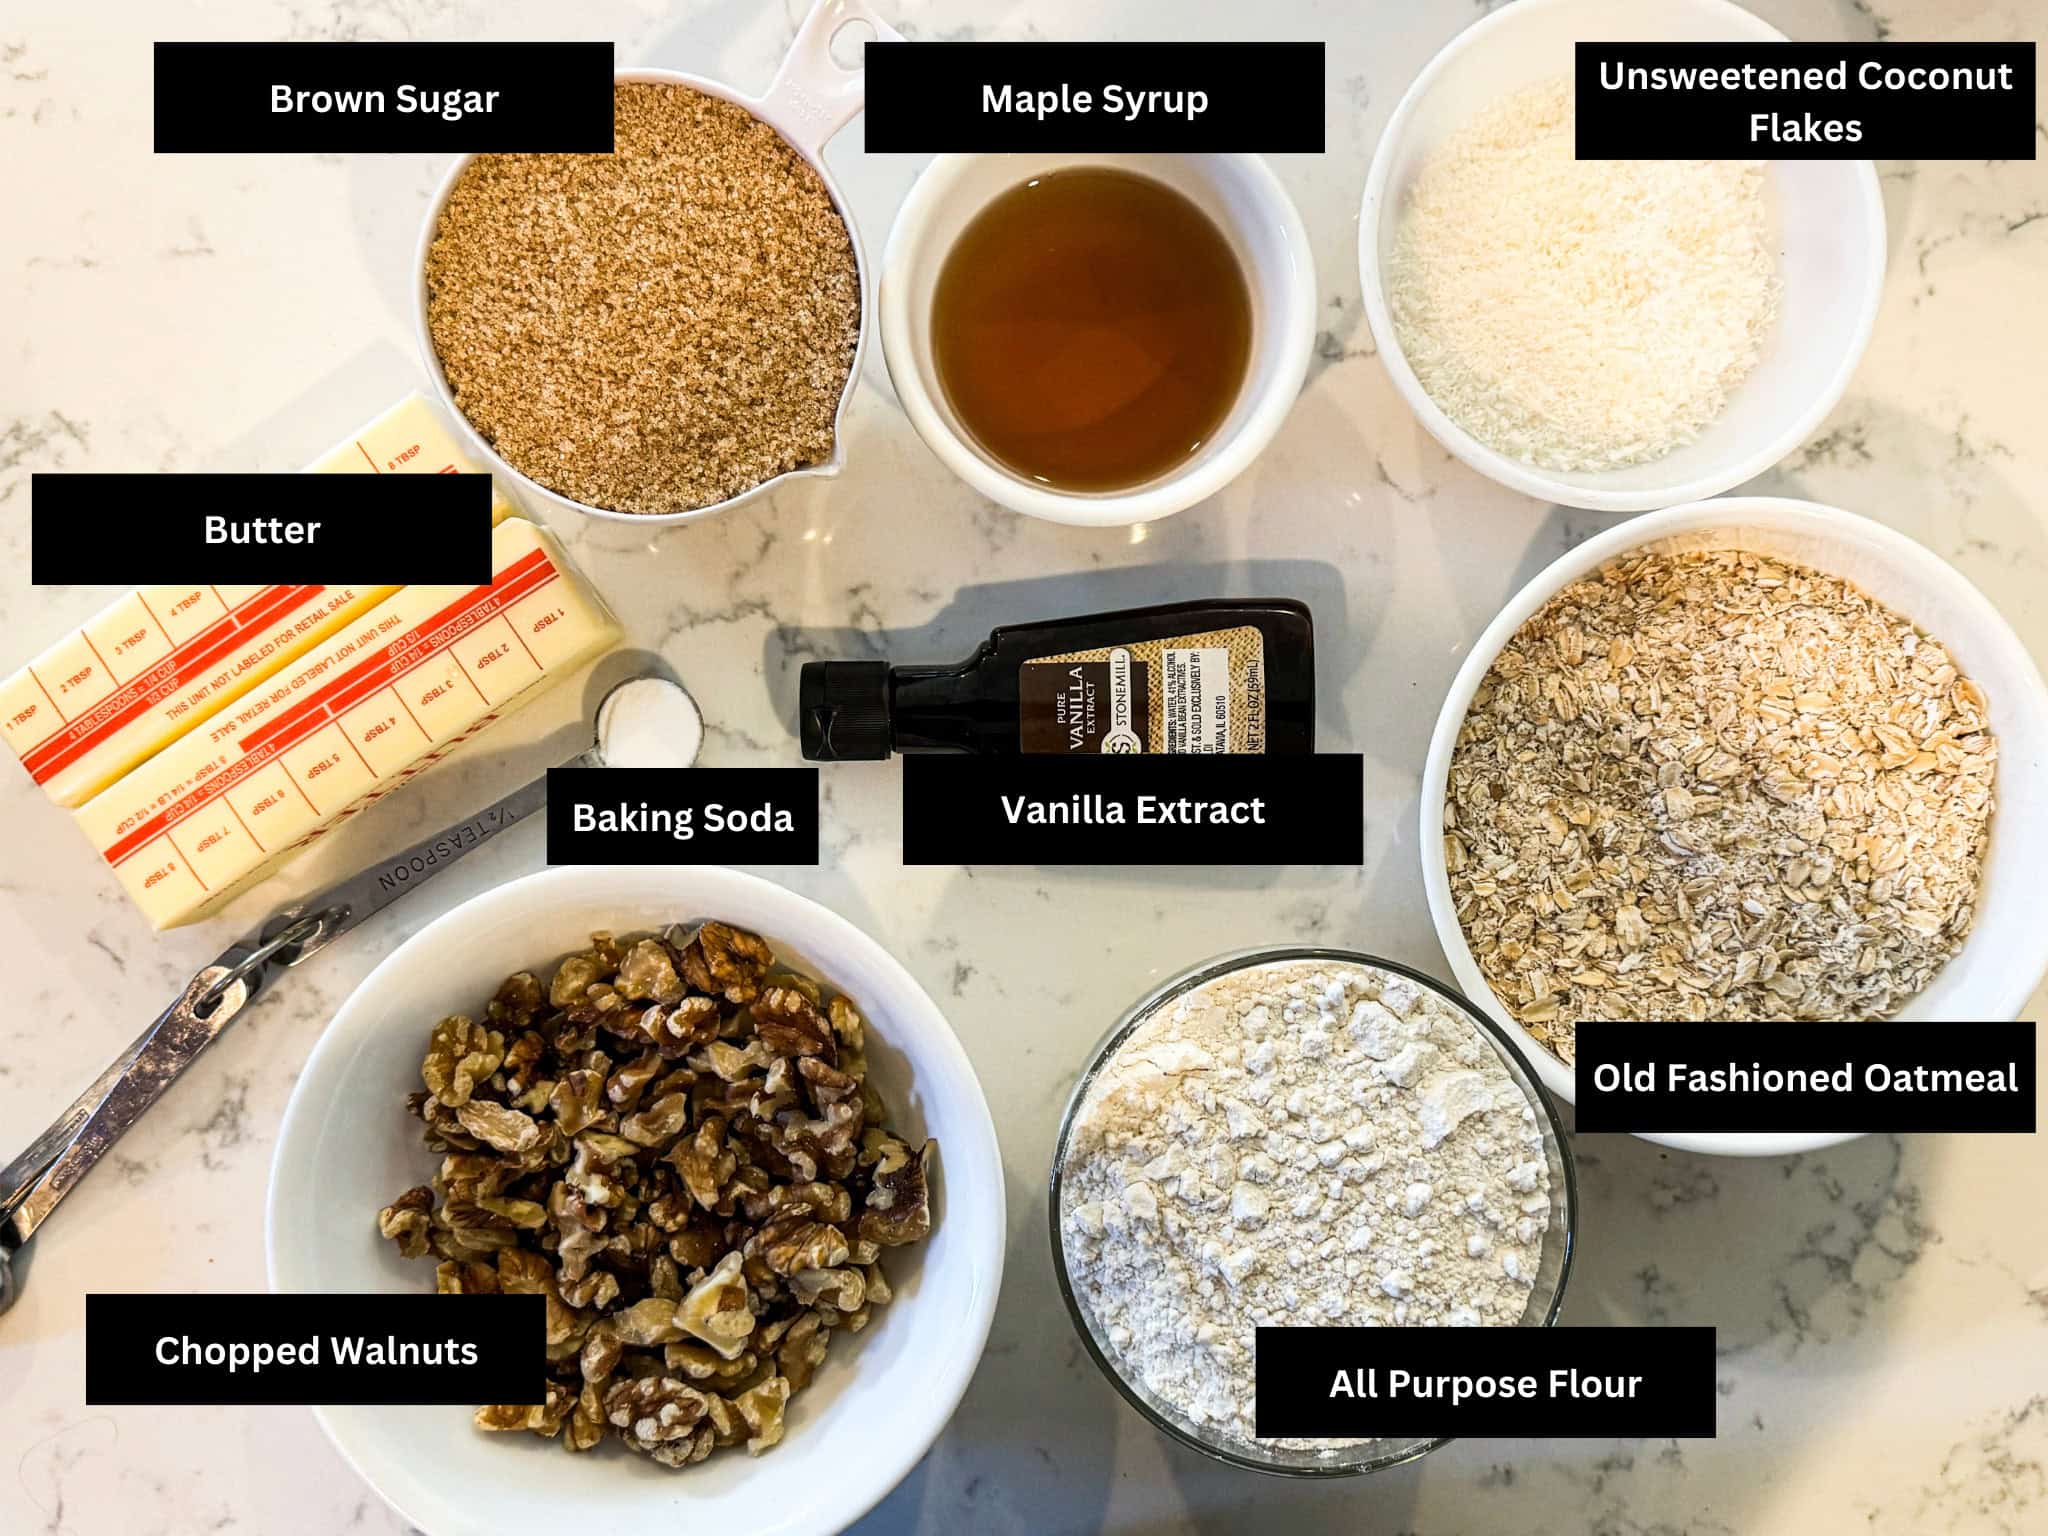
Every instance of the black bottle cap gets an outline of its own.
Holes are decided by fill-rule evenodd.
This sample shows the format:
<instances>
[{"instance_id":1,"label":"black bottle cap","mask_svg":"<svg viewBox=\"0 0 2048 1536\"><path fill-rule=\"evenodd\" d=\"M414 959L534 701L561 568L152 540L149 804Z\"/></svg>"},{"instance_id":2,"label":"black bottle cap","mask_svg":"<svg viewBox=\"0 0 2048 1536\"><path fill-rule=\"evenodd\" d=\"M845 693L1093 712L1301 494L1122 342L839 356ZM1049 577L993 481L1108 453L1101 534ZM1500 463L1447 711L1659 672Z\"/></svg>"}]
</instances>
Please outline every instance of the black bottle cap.
<instances>
[{"instance_id":1,"label":"black bottle cap","mask_svg":"<svg viewBox=\"0 0 2048 1536\"><path fill-rule=\"evenodd\" d=\"M800 730L802 755L812 761L877 760L890 756L892 735L889 713L889 667L884 661L830 661L804 663L800 675Z\"/></svg>"}]
</instances>

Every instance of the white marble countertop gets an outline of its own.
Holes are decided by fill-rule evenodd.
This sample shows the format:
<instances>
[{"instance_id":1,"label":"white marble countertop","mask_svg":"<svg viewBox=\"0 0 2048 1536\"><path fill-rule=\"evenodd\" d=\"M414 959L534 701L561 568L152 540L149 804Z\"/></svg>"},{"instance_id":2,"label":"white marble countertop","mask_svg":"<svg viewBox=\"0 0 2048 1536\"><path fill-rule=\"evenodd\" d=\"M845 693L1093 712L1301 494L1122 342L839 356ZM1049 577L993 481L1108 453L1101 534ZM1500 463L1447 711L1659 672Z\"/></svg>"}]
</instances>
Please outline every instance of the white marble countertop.
<instances>
[{"instance_id":1,"label":"white marble countertop","mask_svg":"<svg viewBox=\"0 0 2048 1536\"><path fill-rule=\"evenodd\" d=\"M849 418L849 472L682 529L557 524L643 645L672 662L706 708L709 763L789 762L797 664L818 653L950 660L998 622L1205 594L1293 593L1312 602L1320 629L1322 745L1367 754L1370 847L1364 868L1172 874L901 867L896 764L828 769L822 866L771 872L839 909L895 951L948 1010L989 1090L1008 1165L1012 1252L987 1358L948 1432L862 1531L1199 1531L1284 1522L1300 1531L1606 1533L1610 1536L2048 1531L2048 1144L2033 1138L1878 1137L1788 1161L1704 1161L1615 1136L1577 1141L1586 1204L1566 1320L1719 1325L1722 1433L1715 1441L1465 1442L1377 1479L1311 1488L1234 1473L1172 1446L1127 1411L1074 1343L1047 1262L1042 1167L1079 1056L1113 1016L1164 973L1247 942L1312 939L1359 946L1444 971L1421 898L1414 793L1435 708L1463 652L1506 596L1547 559L1613 520L1529 503L1449 462L1398 403L1360 320L1354 212L1374 138L1413 72L1476 12L1470 3L1176 0L884 0L912 37L1320 37L1331 45L1328 154L1275 159L1313 237L1327 317L1307 391L1269 452L1216 500L1151 528L1098 534L1027 522L980 502L936 465L895 406L876 354ZM800 6L729 0L208 0L16 0L0 16L0 359L0 665L14 666L109 593L26 584L30 471L294 468L420 381L406 301L416 223L443 162L427 157L152 157L151 38L614 37L621 57L765 84ZM0 1322L0 1531L70 1536L213 1530L331 1535L402 1528L299 1409L106 1410L82 1403L84 1293L262 1289L260 1210L279 1112L321 1023L360 977L425 917L541 862L539 829L522 828L308 966L205 1056L56 1217L36 1245L22 1303ZM1811 443L1756 484L1855 508L1923 539L1979 583L2048 663L2047 174L2040 162L1883 164L1892 269L1874 341L1841 406ZM284 887L255 894L219 923L154 938L56 810L13 771L0 777L0 1156L20 1145L166 1002L176 983ZM501 793L573 738L575 701L559 694L327 841L289 877L298 889ZM1797 38L2011 38L2042 31L2039 0L1758 0L1756 8ZM829 154L875 252L918 161L865 156L857 122Z\"/></svg>"}]
</instances>

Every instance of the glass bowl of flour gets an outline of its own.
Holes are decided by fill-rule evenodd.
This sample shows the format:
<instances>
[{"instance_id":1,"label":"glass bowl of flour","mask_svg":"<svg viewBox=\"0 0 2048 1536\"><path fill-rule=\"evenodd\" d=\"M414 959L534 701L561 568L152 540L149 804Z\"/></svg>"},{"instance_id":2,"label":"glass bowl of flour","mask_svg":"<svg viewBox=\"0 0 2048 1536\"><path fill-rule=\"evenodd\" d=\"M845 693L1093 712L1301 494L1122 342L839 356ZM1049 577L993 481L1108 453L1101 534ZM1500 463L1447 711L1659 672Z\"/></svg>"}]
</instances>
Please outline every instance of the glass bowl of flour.
<instances>
[{"instance_id":1,"label":"glass bowl of flour","mask_svg":"<svg viewBox=\"0 0 2048 1536\"><path fill-rule=\"evenodd\" d=\"M1168 980L1122 1016L1087 1061L1058 1130L1050 1183L1051 1246L1060 1289L1085 1347L1124 1399L1161 1430L1201 1452L1243 1468L1294 1476L1358 1475L1416 1459L1445 1442L1441 1438L1261 1439L1254 1434L1253 1346L1257 1326L1551 1326L1560 1308L1573 1247L1578 1191L1561 1124L1523 1055L1496 1025L1444 985L1397 963L1345 950L1282 946L1223 955Z\"/></svg>"}]
</instances>

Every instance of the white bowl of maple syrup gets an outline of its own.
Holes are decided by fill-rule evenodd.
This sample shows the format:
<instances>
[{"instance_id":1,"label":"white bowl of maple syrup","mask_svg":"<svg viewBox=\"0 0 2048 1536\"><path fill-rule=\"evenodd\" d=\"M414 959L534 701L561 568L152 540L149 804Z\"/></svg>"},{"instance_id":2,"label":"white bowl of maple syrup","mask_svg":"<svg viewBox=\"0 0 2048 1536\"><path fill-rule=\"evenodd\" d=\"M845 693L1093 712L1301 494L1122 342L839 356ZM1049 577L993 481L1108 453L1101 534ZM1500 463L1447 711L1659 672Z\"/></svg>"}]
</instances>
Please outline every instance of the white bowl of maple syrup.
<instances>
[{"instance_id":1,"label":"white bowl of maple syrup","mask_svg":"<svg viewBox=\"0 0 2048 1536\"><path fill-rule=\"evenodd\" d=\"M1305 226L1277 176L1256 154L940 154L924 171L901 207L886 246L878 292L880 331L890 379L913 425L938 458L981 495L1025 515L1082 526L1127 526L1176 513L1222 490L1270 443L1304 384L1316 319L1316 278ZM990 246L990 221L1019 218L1010 201L1033 193L1049 200L1081 178L1121 183L1121 220L1063 230L1075 240L1094 242L1085 261L1068 244L1066 268L1079 282L1058 286L1059 265L1018 276L1017 303L992 294L975 337L948 336L948 259L957 247L975 252L977 269L1030 243L1057 244L1057 218L1034 230L1028 204L1015 240ZM985 403L968 397L958 358L984 362L983 384L1002 389L1005 370L1014 375L1010 404L1041 413L1048 428L1034 444L1028 420L994 432ZM1120 310L1070 321L1067 331L1048 336L1043 305L1060 305L1078 286ZM1235 373L1222 377L1210 342L1225 332L1242 337ZM1158 441L1158 419L1178 412L1179 436ZM1208 407L1176 394L1191 372ZM1170 220L1177 244L1156 234L1159 217ZM1198 282L1210 247L1209 283Z\"/></svg>"}]
</instances>

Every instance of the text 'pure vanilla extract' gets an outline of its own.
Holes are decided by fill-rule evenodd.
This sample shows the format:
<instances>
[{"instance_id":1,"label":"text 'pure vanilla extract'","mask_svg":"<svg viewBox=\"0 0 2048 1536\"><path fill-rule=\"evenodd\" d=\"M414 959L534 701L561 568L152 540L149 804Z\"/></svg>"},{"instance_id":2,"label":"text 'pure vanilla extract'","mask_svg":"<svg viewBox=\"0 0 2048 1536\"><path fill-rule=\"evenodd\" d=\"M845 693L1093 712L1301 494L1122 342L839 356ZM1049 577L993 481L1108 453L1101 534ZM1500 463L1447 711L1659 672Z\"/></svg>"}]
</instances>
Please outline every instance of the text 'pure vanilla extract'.
<instances>
[{"instance_id":1,"label":"text 'pure vanilla extract'","mask_svg":"<svg viewBox=\"0 0 2048 1536\"><path fill-rule=\"evenodd\" d=\"M800 687L802 753L814 761L880 759L894 752L953 752L994 756L1102 754L1305 754L1314 751L1313 626L1308 608L1295 600L1255 599L1185 603L998 628L971 657L951 666L893 666L881 661L816 661L803 666Z\"/></svg>"}]
</instances>

